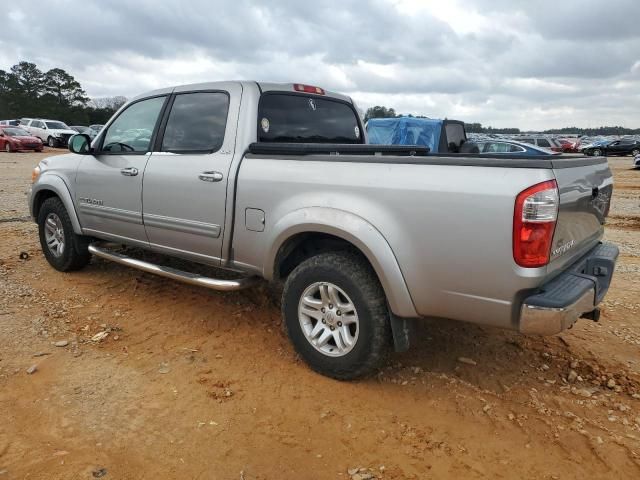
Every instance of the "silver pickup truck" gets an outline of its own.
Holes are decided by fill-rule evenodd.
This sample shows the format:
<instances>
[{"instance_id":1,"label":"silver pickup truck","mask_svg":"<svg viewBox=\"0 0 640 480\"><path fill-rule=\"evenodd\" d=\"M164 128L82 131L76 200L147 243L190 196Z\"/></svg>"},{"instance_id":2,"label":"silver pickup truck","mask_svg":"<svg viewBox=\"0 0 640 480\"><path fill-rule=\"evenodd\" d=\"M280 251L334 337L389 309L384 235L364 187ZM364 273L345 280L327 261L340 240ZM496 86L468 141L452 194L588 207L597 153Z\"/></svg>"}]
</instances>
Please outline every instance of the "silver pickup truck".
<instances>
[{"instance_id":1,"label":"silver pickup truck","mask_svg":"<svg viewBox=\"0 0 640 480\"><path fill-rule=\"evenodd\" d=\"M301 357L315 370L338 379L353 379L373 372L390 349L407 349L413 320L428 317L459 320L517 330L529 334L552 335L572 326L580 316L598 320L598 305L609 287L618 253L617 247L601 242L613 186L606 158L566 157L519 157L476 155L429 155L425 147L367 145L364 127L351 98L308 85L243 82L225 82L182 86L155 91L135 98L119 110L91 143L86 135L72 136L69 154L44 159L34 171L29 206L37 224L44 256L55 269L65 272L83 268L93 255L156 274L217 290L249 288L260 277L282 288L282 312L288 335ZM144 261L134 253L141 249L156 252L157 262ZM162 258L179 257L186 268L168 267ZM211 268L189 269L191 262ZM233 273L221 275L219 267Z\"/></svg>"}]
</instances>

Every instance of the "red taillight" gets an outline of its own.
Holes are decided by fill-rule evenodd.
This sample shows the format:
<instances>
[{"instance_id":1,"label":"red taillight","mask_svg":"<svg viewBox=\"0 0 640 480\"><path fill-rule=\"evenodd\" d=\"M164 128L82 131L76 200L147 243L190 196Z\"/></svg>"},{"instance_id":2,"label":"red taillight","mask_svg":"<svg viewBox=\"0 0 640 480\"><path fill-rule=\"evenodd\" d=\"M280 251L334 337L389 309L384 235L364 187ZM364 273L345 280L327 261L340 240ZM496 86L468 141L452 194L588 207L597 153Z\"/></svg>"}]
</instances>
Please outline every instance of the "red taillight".
<instances>
[{"instance_id":1,"label":"red taillight","mask_svg":"<svg viewBox=\"0 0 640 480\"><path fill-rule=\"evenodd\" d=\"M513 256L515 261L519 266L533 268L545 266L549 262L551 246L557 220L559 201L559 195L556 181L552 180L535 185L518 194L515 203L513 229Z\"/></svg>"},{"instance_id":2,"label":"red taillight","mask_svg":"<svg viewBox=\"0 0 640 480\"><path fill-rule=\"evenodd\" d=\"M324 95L326 93L325 92L322 88L308 85L298 84L294 84L294 90L298 91L299 92L312 93L320 95Z\"/></svg>"}]
</instances>

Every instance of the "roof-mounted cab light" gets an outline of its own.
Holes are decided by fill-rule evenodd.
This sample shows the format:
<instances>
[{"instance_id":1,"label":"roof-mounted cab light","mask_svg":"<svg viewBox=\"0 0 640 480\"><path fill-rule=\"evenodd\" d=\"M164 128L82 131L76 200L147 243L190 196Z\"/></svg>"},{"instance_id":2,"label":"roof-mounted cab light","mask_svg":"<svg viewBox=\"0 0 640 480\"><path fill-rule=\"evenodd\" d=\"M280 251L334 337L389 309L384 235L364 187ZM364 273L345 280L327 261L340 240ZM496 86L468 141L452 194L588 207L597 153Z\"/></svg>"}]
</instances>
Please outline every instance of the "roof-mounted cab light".
<instances>
[{"instance_id":1,"label":"roof-mounted cab light","mask_svg":"<svg viewBox=\"0 0 640 480\"><path fill-rule=\"evenodd\" d=\"M312 93L321 95L325 95L325 92L322 88L308 85L298 84L294 84L294 90L299 91L297 92Z\"/></svg>"}]
</instances>

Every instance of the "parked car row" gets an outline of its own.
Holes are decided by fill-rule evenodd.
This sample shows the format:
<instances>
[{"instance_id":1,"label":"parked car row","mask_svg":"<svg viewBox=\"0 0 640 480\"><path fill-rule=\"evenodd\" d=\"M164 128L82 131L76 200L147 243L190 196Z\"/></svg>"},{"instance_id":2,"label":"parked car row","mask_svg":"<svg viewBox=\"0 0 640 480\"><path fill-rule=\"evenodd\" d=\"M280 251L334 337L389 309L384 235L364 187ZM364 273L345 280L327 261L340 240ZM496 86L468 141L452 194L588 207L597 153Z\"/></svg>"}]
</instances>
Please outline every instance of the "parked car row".
<instances>
[{"instance_id":1,"label":"parked car row","mask_svg":"<svg viewBox=\"0 0 640 480\"><path fill-rule=\"evenodd\" d=\"M71 137L79 132L88 135L91 139L95 138L104 125L96 124L88 126L68 126L63 121L37 118L23 118L18 119L0 120L0 128L7 127L14 127L21 131L17 134L15 129L8 131L14 133L13 135L5 134L4 140L0 143L0 147L5 151L18 151L34 149L41 151L44 143L53 148L66 148ZM27 138L37 138L39 142L39 147L31 140L24 140ZM27 144L31 145L33 148L18 148ZM21 140L17 144L16 140Z\"/></svg>"}]
</instances>

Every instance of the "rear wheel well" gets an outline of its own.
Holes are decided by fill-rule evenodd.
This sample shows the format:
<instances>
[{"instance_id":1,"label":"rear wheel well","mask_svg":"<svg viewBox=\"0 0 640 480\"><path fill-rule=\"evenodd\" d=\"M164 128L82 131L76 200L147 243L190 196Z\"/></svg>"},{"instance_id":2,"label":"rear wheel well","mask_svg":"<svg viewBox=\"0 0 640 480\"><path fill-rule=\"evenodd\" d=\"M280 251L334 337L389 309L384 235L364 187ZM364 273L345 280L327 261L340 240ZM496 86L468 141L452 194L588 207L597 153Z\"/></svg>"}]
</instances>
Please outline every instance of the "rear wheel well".
<instances>
[{"instance_id":1,"label":"rear wheel well","mask_svg":"<svg viewBox=\"0 0 640 480\"><path fill-rule=\"evenodd\" d=\"M357 247L350 242L339 237L333 235L317 232L308 232L295 235L285 241L281 246L276 256L274 268L274 281L279 282L284 281L289 274L301 263L307 259L318 254L327 252L348 251L361 256L364 260L372 269L376 273L368 259Z\"/></svg>"},{"instance_id":2,"label":"rear wheel well","mask_svg":"<svg viewBox=\"0 0 640 480\"><path fill-rule=\"evenodd\" d=\"M33 217L37 219L39 214L40 209L42 205L48 198L55 197L59 198L57 194L50 190L42 190L37 193L33 203Z\"/></svg>"}]
</instances>

